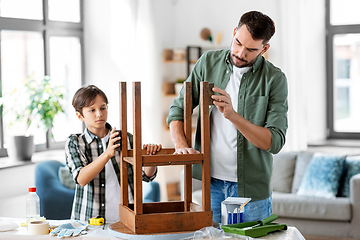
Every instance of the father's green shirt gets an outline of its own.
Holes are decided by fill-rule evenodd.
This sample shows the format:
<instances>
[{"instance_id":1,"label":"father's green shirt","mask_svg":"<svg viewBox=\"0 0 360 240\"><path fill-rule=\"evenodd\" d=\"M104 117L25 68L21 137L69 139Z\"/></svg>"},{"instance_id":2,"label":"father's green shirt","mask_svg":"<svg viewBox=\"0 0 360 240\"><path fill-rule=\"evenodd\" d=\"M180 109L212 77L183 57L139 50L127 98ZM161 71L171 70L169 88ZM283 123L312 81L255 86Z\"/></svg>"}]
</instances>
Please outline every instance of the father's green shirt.
<instances>
[{"instance_id":1,"label":"father's green shirt","mask_svg":"<svg viewBox=\"0 0 360 240\"><path fill-rule=\"evenodd\" d=\"M271 193L270 183L272 170L272 154L278 153L285 143L285 138L287 127L287 113L288 109L287 98L288 93L287 80L283 72L268 61L263 56L259 56L255 63L252 66L242 77L239 90L237 112L247 120L256 125L268 128L271 133L271 146L269 150L262 150L256 147L252 144L237 130L237 163L238 197L251 197L253 201L261 200L269 197ZM200 81L207 81L224 90L229 80L233 67L229 58L230 49L205 52L195 65L195 67L186 81L192 82L192 91L193 109L199 104L200 90ZM171 121L178 120L183 121L183 110L184 106L182 90L171 106L167 122L169 125ZM200 151L201 146L200 127L200 116L198 116L197 126L195 138L195 149ZM201 180L201 169L200 165L194 165L193 170L193 177ZM213 107L211 105L210 116Z\"/></svg>"}]
</instances>

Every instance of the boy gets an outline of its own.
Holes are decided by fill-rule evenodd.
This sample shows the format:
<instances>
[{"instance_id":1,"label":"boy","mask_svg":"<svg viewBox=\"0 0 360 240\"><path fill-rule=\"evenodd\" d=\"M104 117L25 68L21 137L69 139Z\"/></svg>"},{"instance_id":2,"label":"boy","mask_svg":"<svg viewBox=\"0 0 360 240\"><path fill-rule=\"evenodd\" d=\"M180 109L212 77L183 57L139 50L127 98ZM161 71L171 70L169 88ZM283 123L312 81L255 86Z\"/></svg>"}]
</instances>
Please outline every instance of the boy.
<instances>
[{"instance_id":1,"label":"boy","mask_svg":"<svg viewBox=\"0 0 360 240\"><path fill-rule=\"evenodd\" d=\"M66 159L66 163L76 183L76 188L72 210L71 219L86 221L90 218L100 216L104 217L109 222L114 222L119 221L120 187L119 181L120 177L119 159L120 153L114 149L121 145L114 143L122 138L118 134L107 122L108 104L107 96L100 89L93 85L80 88L76 93L73 98L72 104L76 111L77 117L87 126L83 134L73 134L68 137L65 147ZM157 167L145 167L143 171L143 181L150 182L155 178L157 171ZM130 201L133 201L134 186L133 185L133 171L132 166L128 165L129 182L128 187ZM144 144L148 154L154 154L162 148L162 145ZM132 148L132 135L128 132L128 148Z\"/></svg>"}]
</instances>

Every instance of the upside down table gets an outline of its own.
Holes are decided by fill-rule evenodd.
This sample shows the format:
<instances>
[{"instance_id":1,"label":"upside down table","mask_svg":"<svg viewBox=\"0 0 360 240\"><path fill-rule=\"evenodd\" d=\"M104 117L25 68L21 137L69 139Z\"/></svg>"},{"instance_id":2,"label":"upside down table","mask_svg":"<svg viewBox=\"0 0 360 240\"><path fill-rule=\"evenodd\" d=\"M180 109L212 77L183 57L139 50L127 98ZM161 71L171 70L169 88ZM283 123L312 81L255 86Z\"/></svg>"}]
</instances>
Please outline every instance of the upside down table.
<instances>
[{"instance_id":1,"label":"upside down table","mask_svg":"<svg viewBox=\"0 0 360 240\"><path fill-rule=\"evenodd\" d=\"M120 165L121 177L120 181L121 195L121 202L119 206L119 211L120 221L110 226L113 231L125 234L130 230L134 235L139 234L160 234L164 233L173 234L187 234L205 227L212 226L212 213L210 203L210 162L209 109L210 91L208 82L200 82L200 89L201 143L201 153L195 154L184 154L174 155L174 149L162 149L154 155L146 155L146 150L142 150L141 133L141 82L133 82L133 150L129 150L125 147L121 148ZM168 166L170 165L184 165L184 201L174 202L168 202L142 203L142 168L148 166ZM186 82L184 86L184 131L187 143L191 146L192 87L190 82ZM126 82L120 82L120 125L122 146L127 146L127 105ZM200 164L202 169L202 205L200 206L192 202L192 164ZM128 177L129 165L133 167L134 185L134 204L128 202Z\"/></svg>"}]
</instances>

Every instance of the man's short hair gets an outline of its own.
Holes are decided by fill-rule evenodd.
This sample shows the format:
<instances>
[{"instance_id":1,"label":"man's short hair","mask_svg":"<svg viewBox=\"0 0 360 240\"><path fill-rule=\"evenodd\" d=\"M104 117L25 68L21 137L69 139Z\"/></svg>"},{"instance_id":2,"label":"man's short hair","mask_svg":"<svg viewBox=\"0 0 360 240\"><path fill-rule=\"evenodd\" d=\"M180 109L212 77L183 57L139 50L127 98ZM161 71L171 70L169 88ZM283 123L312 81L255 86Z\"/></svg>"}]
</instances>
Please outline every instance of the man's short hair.
<instances>
[{"instance_id":1,"label":"man's short hair","mask_svg":"<svg viewBox=\"0 0 360 240\"><path fill-rule=\"evenodd\" d=\"M97 95L99 95L103 98L105 103L108 104L108 100L104 92L100 89L94 85L87 85L89 86L80 87L74 95L72 102L72 104L76 111L83 115L82 109L85 107L88 107L92 105Z\"/></svg>"},{"instance_id":2,"label":"man's short hair","mask_svg":"<svg viewBox=\"0 0 360 240\"><path fill-rule=\"evenodd\" d=\"M238 30L242 25L246 25L247 29L250 33L253 39L256 40L263 40L263 44L269 43L268 42L274 34L275 32L275 26L273 20L268 16L260 12L256 11L251 11L242 15L239 21L238 28L237 26Z\"/></svg>"}]
</instances>

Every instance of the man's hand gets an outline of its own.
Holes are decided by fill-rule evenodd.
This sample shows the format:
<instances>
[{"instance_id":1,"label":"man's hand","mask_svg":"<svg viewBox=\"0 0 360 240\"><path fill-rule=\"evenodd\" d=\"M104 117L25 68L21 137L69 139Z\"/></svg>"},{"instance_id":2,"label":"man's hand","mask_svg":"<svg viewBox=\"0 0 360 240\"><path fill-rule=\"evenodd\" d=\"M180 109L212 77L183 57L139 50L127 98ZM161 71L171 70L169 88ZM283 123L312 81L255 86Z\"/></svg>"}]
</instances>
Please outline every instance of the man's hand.
<instances>
[{"instance_id":1,"label":"man's hand","mask_svg":"<svg viewBox=\"0 0 360 240\"><path fill-rule=\"evenodd\" d=\"M212 95L211 98L214 99L213 103L217 108L223 115L226 119L229 119L236 114L236 113L233 108L231 98L229 94L226 91L214 86L212 90L215 92L221 94L219 95Z\"/></svg>"},{"instance_id":2,"label":"man's hand","mask_svg":"<svg viewBox=\"0 0 360 240\"><path fill-rule=\"evenodd\" d=\"M214 99L214 104L217 108L223 115L227 119L237 128L248 141L257 147L264 150L269 150L271 145L271 134L268 128L255 125L247 120L242 116L237 113L233 108L231 98L229 94L225 91L215 86L212 90L220 94L221 95L214 95L210 96Z\"/></svg>"},{"instance_id":3,"label":"man's hand","mask_svg":"<svg viewBox=\"0 0 360 240\"><path fill-rule=\"evenodd\" d=\"M175 150L174 154L193 154L200 153L200 152L192 148L186 147L184 148L175 148Z\"/></svg>"},{"instance_id":4,"label":"man's hand","mask_svg":"<svg viewBox=\"0 0 360 240\"><path fill-rule=\"evenodd\" d=\"M175 120L170 123L170 132L172 140L175 146L175 150L174 154L191 154L200 153L200 152L192 148L191 149L187 143L184 132L184 123L181 121Z\"/></svg>"}]
</instances>

